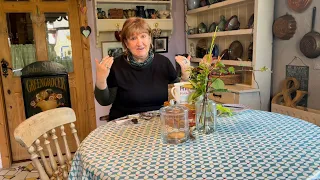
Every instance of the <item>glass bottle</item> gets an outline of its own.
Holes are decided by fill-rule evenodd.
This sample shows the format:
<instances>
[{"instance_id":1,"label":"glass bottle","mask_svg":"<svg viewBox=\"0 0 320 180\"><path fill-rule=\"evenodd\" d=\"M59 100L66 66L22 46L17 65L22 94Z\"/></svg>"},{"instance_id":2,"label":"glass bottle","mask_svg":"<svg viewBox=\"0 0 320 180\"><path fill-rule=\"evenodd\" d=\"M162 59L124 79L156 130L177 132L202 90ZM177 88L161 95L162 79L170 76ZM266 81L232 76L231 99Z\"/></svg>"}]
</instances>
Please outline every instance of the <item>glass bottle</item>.
<instances>
[{"instance_id":1,"label":"glass bottle","mask_svg":"<svg viewBox=\"0 0 320 180\"><path fill-rule=\"evenodd\" d=\"M204 99L203 97L199 97L195 104L196 108L196 128L199 133L209 134L215 132L216 130L217 113L216 104L214 101L208 98Z\"/></svg>"}]
</instances>

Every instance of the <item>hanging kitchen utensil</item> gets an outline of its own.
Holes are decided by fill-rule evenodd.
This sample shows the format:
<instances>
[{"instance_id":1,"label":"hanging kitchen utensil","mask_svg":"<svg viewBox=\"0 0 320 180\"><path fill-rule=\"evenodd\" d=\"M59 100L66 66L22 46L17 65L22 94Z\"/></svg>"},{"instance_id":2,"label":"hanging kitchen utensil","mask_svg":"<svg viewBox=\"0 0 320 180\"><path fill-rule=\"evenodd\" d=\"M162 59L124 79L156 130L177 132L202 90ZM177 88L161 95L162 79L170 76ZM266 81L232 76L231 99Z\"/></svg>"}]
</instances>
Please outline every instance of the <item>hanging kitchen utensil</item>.
<instances>
[{"instance_id":1,"label":"hanging kitchen utensil","mask_svg":"<svg viewBox=\"0 0 320 180\"><path fill-rule=\"evenodd\" d=\"M296 12L300 13L306 10L310 4L311 4L312 0L288 0L288 4L289 8Z\"/></svg>"},{"instance_id":2,"label":"hanging kitchen utensil","mask_svg":"<svg viewBox=\"0 0 320 180\"><path fill-rule=\"evenodd\" d=\"M275 20L273 26L273 32L276 37L283 40L289 40L295 34L296 28L297 28L295 18L291 15L287 14L285 15L280 17Z\"/></svg>"},{"instance_id":3,"label":"hanging kitchen utensil","mask_svg":"<svg viewBox=\"0 0 320 180\"><path fill-rule=\"evenodd\" d=\"M243 53L243 47L241 43L242 42L235 40L237 41L233 41L230 45L228 51L230 61L231 60L238 60L238 58L241 58Z\"/></svg>"},{"instance_id":4,"label":"hanging kitchen utensil","mask_svg":"<svg viewBox=\"0 0 320 180\"><path fill-rule=\"evenodd\" d=\"M317 58L320 54L320 35L318 32L314 31L315 20L316 14L316 7L313 8L312 18L312 22L311 31L308 33L304 35L300 42L300 50L306 57L311 58Z\"/></svg>"}]
</instances>

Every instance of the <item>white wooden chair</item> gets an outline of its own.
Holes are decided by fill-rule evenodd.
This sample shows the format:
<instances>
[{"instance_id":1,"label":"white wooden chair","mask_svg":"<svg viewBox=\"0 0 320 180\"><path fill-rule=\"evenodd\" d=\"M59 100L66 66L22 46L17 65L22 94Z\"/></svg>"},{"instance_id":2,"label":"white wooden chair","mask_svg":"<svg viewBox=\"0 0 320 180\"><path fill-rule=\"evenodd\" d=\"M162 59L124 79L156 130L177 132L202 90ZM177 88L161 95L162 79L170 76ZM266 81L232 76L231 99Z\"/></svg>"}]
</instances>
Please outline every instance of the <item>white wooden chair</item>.
<instances>
[{"instance_id":1,"label":"white wooden chair","mask_svg":"<svg viewBox=\"0 0 320 180\"><path fill-rule=\"evenodd\" d=\"M14 132L14 136L16 140L19 144L27 149L31 156L31 159L34 165L37 169L41 180L58 179L68 179L68 172L70 169L72 158L68 144L64 127L65 124L70 124L71 132L75 139L77 147L79 147L79 139L75 127L74 122L76 121L76 117L73 109L67 107L63 107L45 111L37 114L27 119L23 122L16 128ZM62 154L58 141L58 137L56 134L56 128L60 128L62 138L65 149L65 153L66 159ZM50 136L53 141L57 155L57 158L59 163L58 165L56 161L51 148L50 143L48 136ZM43 143L47 151L49 158L50 163L49 164L45 156L44 150L40 143L41 136L44 138ZM42 162L41 164L38 158L40 155Z\"/></svg>"}]
</instances>

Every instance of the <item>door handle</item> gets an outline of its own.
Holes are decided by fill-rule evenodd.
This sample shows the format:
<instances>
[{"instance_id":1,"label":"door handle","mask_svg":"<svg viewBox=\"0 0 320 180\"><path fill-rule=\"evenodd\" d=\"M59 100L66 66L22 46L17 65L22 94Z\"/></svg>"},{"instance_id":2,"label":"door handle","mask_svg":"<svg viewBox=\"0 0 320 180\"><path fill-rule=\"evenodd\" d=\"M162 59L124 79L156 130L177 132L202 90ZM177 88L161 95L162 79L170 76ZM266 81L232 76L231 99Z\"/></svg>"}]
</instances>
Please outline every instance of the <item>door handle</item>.
<instances>
[{"instance_id":1,"label":"door handle","mask_svg":"<svg viewBox=\"0 0 320 180\"><path fill-rule=\"evenodd\" d=\"M223 95L218 95L214 93L211 94L215 97L221 98L222 96Z\"/></svg>"},{"instance_id":2,"label":"door handle","mask_svg":"<svg viewBox=\"0 0 320 180\"><path fill-rule=\"evenodd\" d=\"M7 66L10 64L4 59L2 59L1 62L2 72L4 77L7 77L8 75L8 69L12 70L12 68Z\"/></svg>"}]
</instances>

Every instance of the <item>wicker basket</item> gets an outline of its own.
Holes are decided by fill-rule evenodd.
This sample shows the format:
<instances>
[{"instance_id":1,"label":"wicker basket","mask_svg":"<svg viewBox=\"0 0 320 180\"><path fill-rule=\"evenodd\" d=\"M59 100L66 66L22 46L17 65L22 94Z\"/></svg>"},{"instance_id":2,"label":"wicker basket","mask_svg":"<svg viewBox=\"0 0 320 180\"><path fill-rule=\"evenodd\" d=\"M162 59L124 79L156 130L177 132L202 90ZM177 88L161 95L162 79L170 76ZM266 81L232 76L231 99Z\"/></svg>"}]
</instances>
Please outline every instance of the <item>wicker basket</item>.
<instances>
[{"instance_id":1,"label":"wicker basket","mask_svg":"<svg viewBox=\"0 0 320 180\"><path fill-rule=\"evenodd\" d=\"M219 77L224 83L225 85L229 85L241 83L242 77L241 79L241 74L232 74L228 75L224 75ZM216 78L219 76L209 76L212 78Z\"/></svg>"},{"instance_id":2,"label":"wicker basket","mask_svg":"<svg viewBox=\"0 0 320 180\"><path fill-rule=\"evenodd\" d=\"M113 8L115 9L109 9L108 13L109 11L109 18L112 19L123 19L123 9L119 9Z\"/></svg>"},{"instance_id":3,"label":"wicker basket","mask_svg":"<svg viewBox=\"0 0 320 180\"><path fill-rule=\"evenodd\" d=\"M318 126L320 126L320 110L318 110L302 107L296 106L301 109L299 109L281 105L279 104L272 103L271 107L271 111L274 112L302 119L303 120L307 121L314 124ZM304 109L306 110L301 110Z\"/></svg>"}]
</instances>

